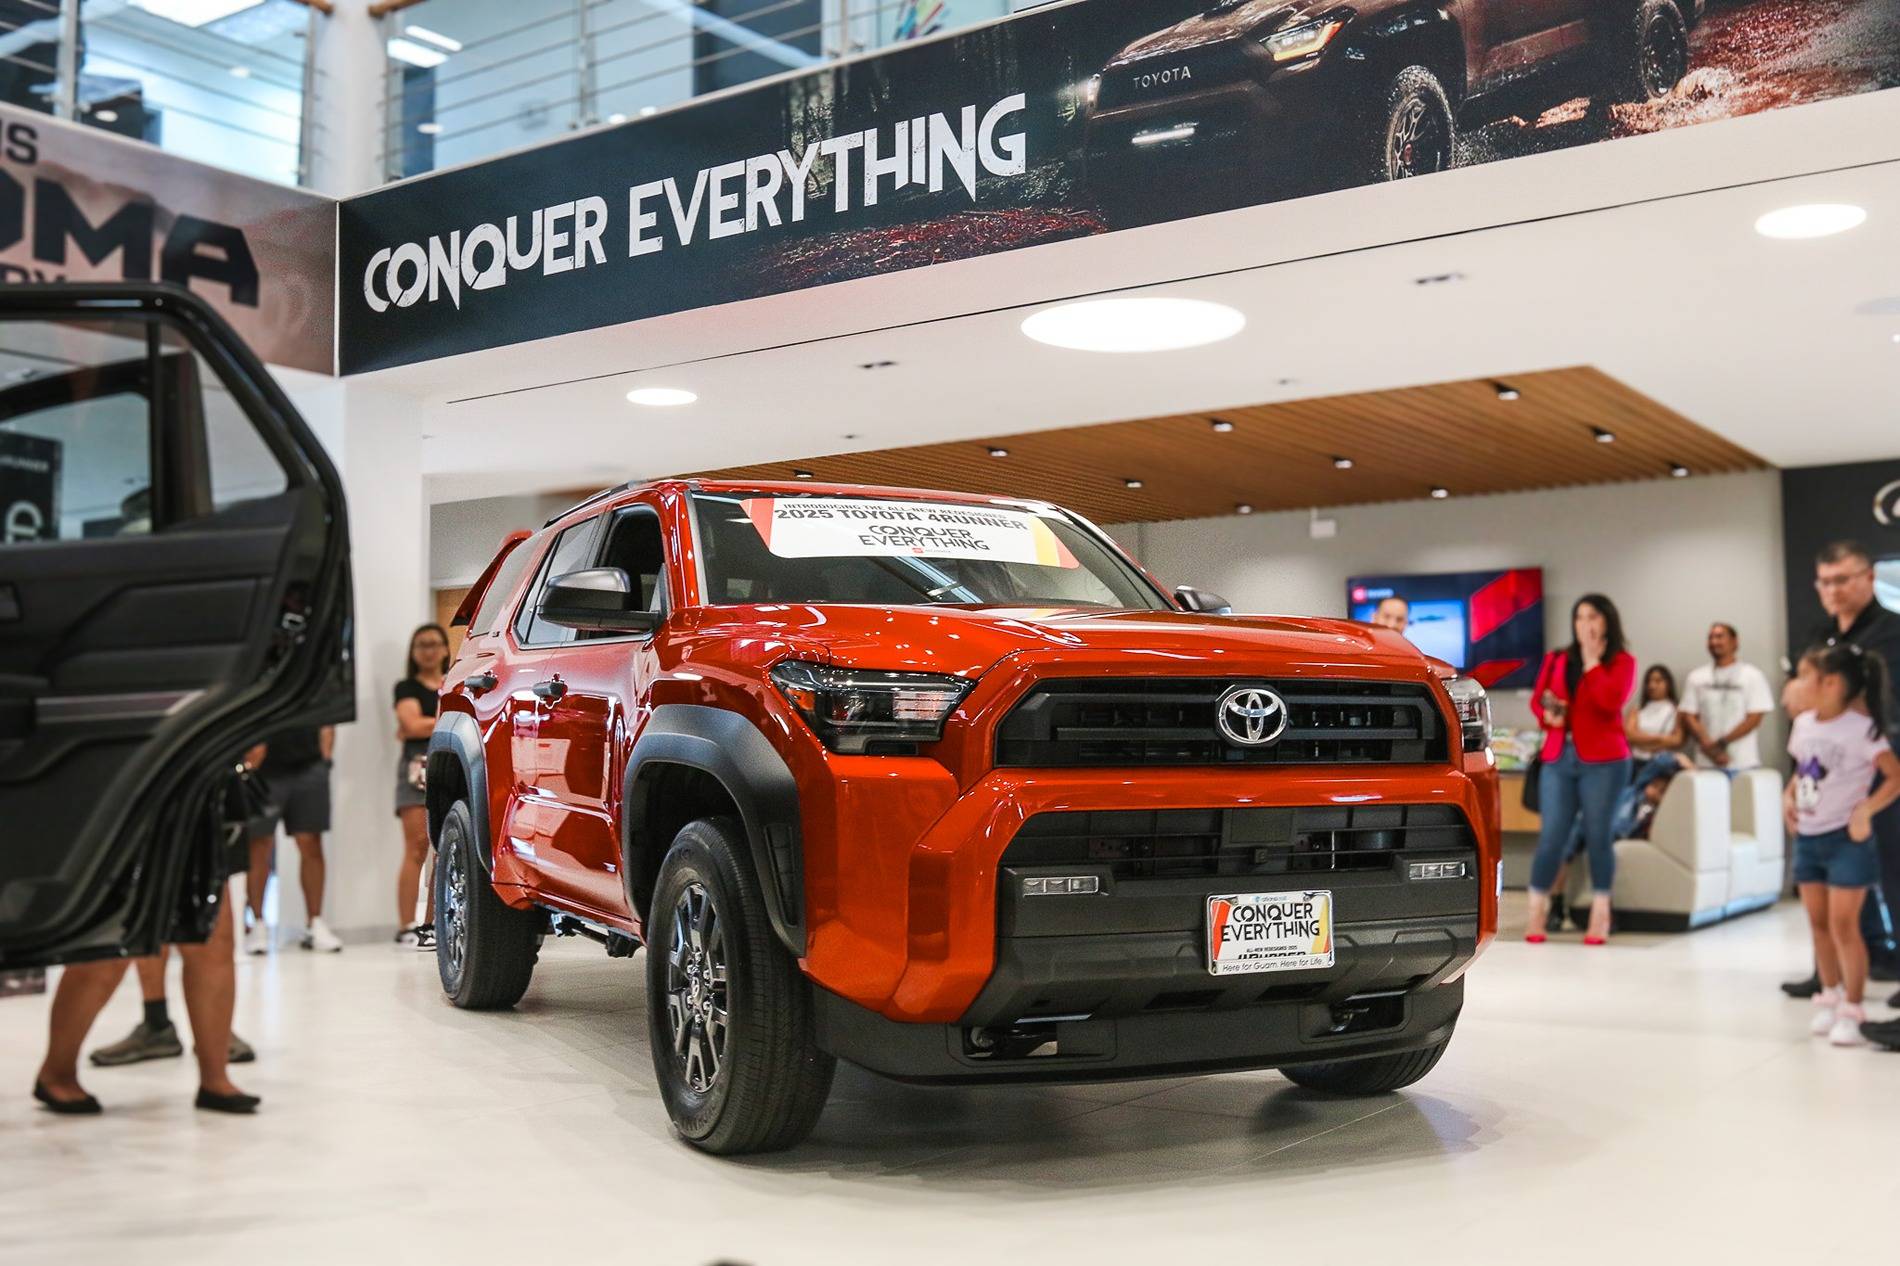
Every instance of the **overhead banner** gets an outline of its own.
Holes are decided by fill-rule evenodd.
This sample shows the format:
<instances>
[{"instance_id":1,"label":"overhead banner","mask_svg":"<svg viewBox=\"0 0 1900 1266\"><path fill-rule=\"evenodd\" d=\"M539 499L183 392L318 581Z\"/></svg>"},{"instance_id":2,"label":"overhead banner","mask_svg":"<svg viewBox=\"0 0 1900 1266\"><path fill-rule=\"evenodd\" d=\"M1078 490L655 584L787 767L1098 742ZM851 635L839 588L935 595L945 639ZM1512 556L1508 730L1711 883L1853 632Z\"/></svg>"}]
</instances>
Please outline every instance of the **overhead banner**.
<instances>
[{"instance_id":1,"label":"overhead banner","mask_svg":"<svg viewBox=\"0 0 1900 1266\"><path fill-rule=\"evenodd\" d=\"M344 373L375 369L941 262L1730 117L1900 84L1900 0L1479 0L1437 5L1375 0L1349 8L1313 0L1084 0L402 184L346 201L339 226L340 363Z\"/></svg>"},{"instance_id":2,"label":"overhead banner","mask_svg":"<svg viewBox=\"0 0 1900 1266\"><path fill-rule=\"evenodd\" d=\"M333 372L335 201L185 160L145 144L0 105L0 282L163 280L182 284L210 302L265 362L326 373Z\"/></svg>"}]
</instances>

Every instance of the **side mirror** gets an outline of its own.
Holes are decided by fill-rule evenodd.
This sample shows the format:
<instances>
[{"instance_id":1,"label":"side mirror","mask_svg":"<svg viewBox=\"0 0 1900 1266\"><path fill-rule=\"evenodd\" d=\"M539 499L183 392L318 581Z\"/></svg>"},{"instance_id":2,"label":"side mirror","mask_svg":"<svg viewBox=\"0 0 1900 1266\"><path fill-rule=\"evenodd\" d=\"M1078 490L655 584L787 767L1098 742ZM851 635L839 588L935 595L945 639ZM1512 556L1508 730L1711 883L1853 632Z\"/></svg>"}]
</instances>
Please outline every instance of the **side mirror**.
<instances>
[{"instance_id":1,"label":"side mirror","mask_svg":"<svg viewBox=\"0 0 1900 1266\"><path fill-rule=\"evenodd\" d=\"M1175 598L1182 610L1207 614L1232 615L1234 610L1228 600L1216 593L1187 586L1180 586L1175 591Z\"/></svg>"},{"instance_id":2,"label":"side mirror","mask_svg":"<svg viewBox=\"0 0 1900 1266\"><path fill-rule=\"evenodd\" d=\"M634 608L635 595L628 574L622 568L604 567L570 572L551 579L542 594L538 608L538 617L550 623L579 630L646 633L656 630L662 620L659 612Z\"/></svg>"}]
</instances>

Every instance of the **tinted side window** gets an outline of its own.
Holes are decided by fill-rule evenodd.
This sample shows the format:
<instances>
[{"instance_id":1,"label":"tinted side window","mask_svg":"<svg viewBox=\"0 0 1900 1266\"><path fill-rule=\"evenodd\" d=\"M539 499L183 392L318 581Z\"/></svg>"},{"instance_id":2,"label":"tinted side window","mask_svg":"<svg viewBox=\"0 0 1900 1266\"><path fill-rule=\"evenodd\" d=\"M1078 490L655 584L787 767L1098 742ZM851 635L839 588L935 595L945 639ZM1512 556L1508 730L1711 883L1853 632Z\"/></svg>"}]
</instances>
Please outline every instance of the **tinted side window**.
<instances>
[{"instance_id":1,"label":"tinted side window","mask_svg":"<svg viewBox=\"0 0 1900 1266\"><path fill-rule=\"evenodd\" d=\"M536 614L540 595L550 578L587 567L598 519L591 519L566 529L557 537L527 602L523 604L515 625L516 636L525 645L557 645L575 640L574 630L540 620Z\"/></svg>"},{"instance_id":2,"label":"tinted side window","mask_svg":"<svg viewBox=\"0 0 1900 1266\"><path fill-rule=\"evenodd\" d=\"M492 631L497 627L501 613L509 598L513 596L532 558L536 556L545 540L545 534L537 534L516 545L492 578L467 628L466 636L478 636Z\"/></svg>"},{"instance_id":3,"label":"tinted side window","mask_svg":"<svg viewBox=\"0 0 1900 1266\"><path fill-rule=\"evenodd\" d=\"M653 510L635 509L621 513L615 519L599 566L623 568L633 584L638 608L659 611L664 604L665 576L660 522Z\"/></svg>"}]
</instances>

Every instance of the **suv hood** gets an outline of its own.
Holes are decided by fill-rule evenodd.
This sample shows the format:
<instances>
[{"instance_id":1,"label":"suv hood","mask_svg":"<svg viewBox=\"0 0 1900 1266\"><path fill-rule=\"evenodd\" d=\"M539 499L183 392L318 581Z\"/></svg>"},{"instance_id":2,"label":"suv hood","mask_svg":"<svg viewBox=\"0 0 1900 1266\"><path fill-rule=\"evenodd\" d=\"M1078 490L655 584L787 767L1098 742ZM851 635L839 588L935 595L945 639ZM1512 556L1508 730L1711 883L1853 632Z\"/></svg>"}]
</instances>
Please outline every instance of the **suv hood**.
<instances>
[{"instance_id":1,"label":"suv hood","mask_svg":"<svg viewBox=\"0 0 1900 1266\"><path fill-rule=\"evenodd\" d=\"M821 604L743 608L748 626L768 626L795 657L821 659L843 667L979 675L1009 656L1037 652L1127 656L1133 673L1145 665L1158 673L1203 671L1221 675L1296 675L1360 669L1425 681L1434 675L1420 652L1396 633L1342 620L1045 607L938 607L886 608Z\"/></svg>"},{"instance_id":2,"label":"suv hood","mask_svg":"<svg viewBox=\"0 0 1900 1266\"><path fill-rule=\"evenodd\" d=\"M1138 39L1123 49L1109 64L1112 69L1137 60L1198 48L1258 31L1277 28L1295 15L1314 6L1310 4L1291 4L1284 0L1225 0L1177 24Z\"/></svg>"}]
</instances>

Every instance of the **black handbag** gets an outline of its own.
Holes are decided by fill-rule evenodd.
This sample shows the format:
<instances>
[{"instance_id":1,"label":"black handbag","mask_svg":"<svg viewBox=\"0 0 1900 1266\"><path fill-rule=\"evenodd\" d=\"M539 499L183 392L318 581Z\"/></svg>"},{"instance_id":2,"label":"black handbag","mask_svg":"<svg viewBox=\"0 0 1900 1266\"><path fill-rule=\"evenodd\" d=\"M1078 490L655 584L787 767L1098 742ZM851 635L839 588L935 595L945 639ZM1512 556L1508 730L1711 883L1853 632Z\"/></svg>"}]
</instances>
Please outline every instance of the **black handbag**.
<instances>
[{"instance_id":1,"label":"black handbag","mask_svg":"<svg viewBox=\"0 0 1900 1266\"><path fill-rule=\"evenodd\" d=\"M1543 763L1540 751L1524 765L1524 780L1522 790L1522 803L1524 808L1531 813L1541 813L1541 771Z\"/></svg>"}]
</instances>

